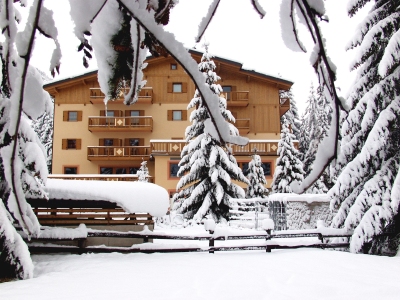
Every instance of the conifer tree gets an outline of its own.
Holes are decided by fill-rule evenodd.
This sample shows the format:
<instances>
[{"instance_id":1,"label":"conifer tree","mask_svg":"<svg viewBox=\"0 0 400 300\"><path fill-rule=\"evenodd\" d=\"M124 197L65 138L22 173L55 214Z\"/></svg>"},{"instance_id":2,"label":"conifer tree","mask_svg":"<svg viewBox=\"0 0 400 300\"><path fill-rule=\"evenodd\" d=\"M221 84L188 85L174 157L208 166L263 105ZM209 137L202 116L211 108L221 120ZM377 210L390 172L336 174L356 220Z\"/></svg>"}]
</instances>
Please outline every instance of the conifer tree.
<instances>
[{"instance_id":1,"label":"conifer tree","mask_svg":"<svg viewBox=\"0 0 400 300\"><path fill-rule=\"evenodd\" d=\"M292 92L292 88L287 91L285 90L281 90L279 91L281 102L282 105L284 103L285 99L289 99L290 103L290 108L288 112L287 111L285 115L288 120L288 121L291 126L292 132L294 135L296 140L300 140L300 129L301 123L297 105L294 96Z\"/></svg>"},{"instance_id":2,"label":"conifer tree","mask_svg":"<svg viewBox=\"0 0 400 300\"><path fill-rule=\"evenodd\" d=\"M245 194L241 187L231 181L236 180L248 183L231 152L229 145L221 144L211 131L207 130L210 122L210 116L197 90L187 109L195 108L190 117L192 124L187 128L185 133L187 144L182 151L178 174L181 178L177 186L178 191L173 198L177 212L183 214L188 218L199 221L209 213L216 221L228 218L229 214L230 198L244 198ZM217 82L220 78L214 71L216 67L212 57L208 52L208 46L206 43L204 53L198 68L205 74L207 83L214 94L220 95L222 88ZM235 119L227 108L226 99L219 96L219 108L224 118L234 123ZM231 123L231 134L238 135L238 129Z\"/></svg>"},{"instance_id":3,"label":"conifer tree","mask_svg":"<svg viewBox=\"0 0 400 300\"><path fill-rule=\"evenodd\" d=\"M53 136L53 115L46 112L37 119L32 122L32 126L34 130L37 134L41 142L44 147L46 155L46 161L49 172L51 174L52 166L52 158Z\"/></svg>"},{"instance_id":4,"label":"conifer tree","mask_svg":"<svg viewBox=\"0 0 400 300\"><path fill-rule=\"evenodd\" d=\"M264 186L268 183L265 178L264 171L262 167L262 163L261 158L257 153L256 155L256 149L255 152L252 156L252 160L249 162L248 167L246 178L250 181L246 191L246 198L266 198L268 194L268 189Z\"/></svg>"},{"instance_id":5,"label":"conifer tree","mask_svg":"<svg viewBox=\"0 0 400 300\"><path fill-rule=\"evenodd\" d=\"M351 108L342 126L342 140L340 154L337 160L339 166L342 170L335 185L329 192L331 199L331 208L339 210L332 223L333 227L354 230L350 243L350 249L353 253L365 250L365 243L379 241L377 247L373 247L372 251L380 254L384 244L391 244L398 246L399 242L395 237L396 232L392 232L390 236L379 240L378 235L397 228L397 235L399 226L395 224L398 219L400 196L400 167L400 59L399 32L400 16L398 9L400 5L400 0L394 1L375 1L372 8L367 16L358 27L358 31L348 47L349 49L358 48L353 68L358 70L357 77L348 98L348 104ZM351 17L369 1L354 1L349 5L348 12Z\"/></svg>"},{"instance_id":6,"label":"conifer tree","mask_svg":"<svg viewBox=\"0 0 400 300\"><path fill-rule=\"evenodd\" d=\"M147 161L142 160L141 166L137 172L138 177L138 181L143 182L148 182L149 172L147 166Z\"/></svg>"},{"instance_id":7,"label":"conifer tree","mask_svg":"<svg viewBox=\"0 0 400 300\"><path fill-rule=\"evenodd\" d=\"M282 127L281 138L279 142L278 147L277 154L280 156L277 160L277 164L275 172L273 177L272 188L272 193L293 193L290 184L294 181L301 182L304 176L303 165L299 157L299 151L294 147L293 143L294 135L290 132L289 128L289 124L284 115L282 118Z\"/></svg>"}]
</instances>

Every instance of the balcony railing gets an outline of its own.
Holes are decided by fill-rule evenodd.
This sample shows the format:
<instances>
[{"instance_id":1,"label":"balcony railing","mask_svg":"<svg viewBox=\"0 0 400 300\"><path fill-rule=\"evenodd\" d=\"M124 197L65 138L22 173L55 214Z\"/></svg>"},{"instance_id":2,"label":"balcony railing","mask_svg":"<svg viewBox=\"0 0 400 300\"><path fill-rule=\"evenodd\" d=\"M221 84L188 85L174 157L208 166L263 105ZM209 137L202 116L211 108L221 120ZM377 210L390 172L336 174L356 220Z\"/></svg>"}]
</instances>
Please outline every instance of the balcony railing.
<instances>
[{"instance_id":1,"label":"balcony railing","mask_svg":"<svg viewBox=\"0 0 400 300\"><path fill-rule=\"evenodd\" d=\"M87 159L90 161L126 161L141 160L143 159L148 160L150 156L150 146L87 146Z\"/></svg>"},{"instance_id":2,"label":"balcony railing","mask_svg":"<svg viewBox=\"0 0 400 300\"><path fill-rule=\"evenodd\" d=\"M227 105L229 106L244 107L248 106L249 102L249 91L232 91L230 92L225 92L221 93L221 96L225 97L226 100L227 98Z\"/></svg>"},{"instance_id":3,"label":"balcony railing","mask_svg":"<svg viewBox=\"0 0 400 300\"><path fill-rule=\"evenodd\" d=\"M138 102L136 103L143 104L149 104L153 103L153 88L151 87L146 87L142 88L139 94ZM100 89L101 88L90 88L90 100L92 104L102 104L105 96ZM129 88L125 88L121 90L121 92L120 97L113 102L119 103L123 103L122 102L124 98L123 95L128 93L129 92Z\"/></svg>"},{"instance_id":4,"label":"balcony railing","mask_svg":"<svg viewBox=\"0 0 400 300\"><path fill-rule=\"evenodd\" d=\"M254 150L256 149L258 155L271 155L276 156L278 147L279 140L250 140L248 144L244 146L232 145L233 154L237 156L245 156L249 155L254 154ZM294 145L297 150L298 147L298 142L296 141L295 140Z\"/></svg>"},{"instance_id":5,"label":"balcony railing","mask_svg":"<svg viewBox=\"0 0 400 300\"><path fill-rule=\"evenodd\" d=\"M49 173L48 178L55 179L76 180L81 180L112 181L138 181L138 176L135 174L50 174ZM147 178L149 182L154 182L154 178L150 176Z\"/></svg>"},{"instance_id":6,"label":"balcony railing","mask_svg":"<svg viewBox=\"0 0 400 300\"><path fill-rule=\"evenodd\" d=\"M154 155L175 155L180 156L180 154L183 148L186 144L186 140L150 140L151 150L151 154Z\"/></svg>"},{"instance_id":7,"label":"balcony railing","mask_svg":"<svg viewBox=\"0 0 400 300\"><path fill-rule=\"evenodd\" d=\"M88 130L92 132L106 132L110 131L119 132L127 132L131 131L138 132L151 132L153 129L153 120L151 116L146 116L124 117L116 117L94 116L90 116L88 123Z\"/></svg>"}]
</instances>

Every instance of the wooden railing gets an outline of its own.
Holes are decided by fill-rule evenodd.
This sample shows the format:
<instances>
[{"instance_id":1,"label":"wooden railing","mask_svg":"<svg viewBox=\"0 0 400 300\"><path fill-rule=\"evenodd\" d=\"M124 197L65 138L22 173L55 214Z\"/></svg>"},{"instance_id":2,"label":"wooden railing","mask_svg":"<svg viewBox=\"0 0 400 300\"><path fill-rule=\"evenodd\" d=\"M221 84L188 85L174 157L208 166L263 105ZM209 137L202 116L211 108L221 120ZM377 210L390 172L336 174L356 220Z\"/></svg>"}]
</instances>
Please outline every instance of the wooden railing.
<instances>
[{"instance_id":1,"label":"wooden railing","mask_svg":"<svg viewBox=\"0 0 400 300\"><path fill-rule=\"evenodd\" d=\"M41 225L78 225L82 223L88 225L143 225L154 224L151 214L130 214L119 208L35 208L34 211Z\"/></svg>"},{"instance_id":2,"label":"wooden railing","mask_svg":"<svg viewBox=\"0 0 400 300\"><path fill-rule=\"evenodd\" d=\"M124 117L117 117L95 116L90 116L88 122L88 130L92 132L105 132L109 131L122 132L130 131L141 132L151 132L153 129L153 120L151 116L146 116Z\"/></svg>"},{"instance_id":3,"label":"wooden railing","mask_svg":"<svg viewBox=\"0 0 400 300\"><path fill-rule=\"evenodd\" d=\"M153 103L153 88L151 87L145 87L143 88L142 88L139 94L138 103L145 104L149 104ZM102 104L105 96L100 89L101 88L90 88L90 101L94 104ZM128 93L129 92L129 88L125 88L121 90L121 94L119 98L114 100L117 102L122 102L124 97L123 96L123 95Z\"/></svg>"},{"instance_id":4,"label":"wooden railing","mask_svg":"<svg viewBox=\"0 0 400 300\"><path fill-rule=\"evenodd\" d=\"M127 160L142 160L142 158L148 161L150 154L150 146L87 146L87 159L91 161L98 160L96 161L103 160L110 160L114 161L118 160L122 161Z\"/></svg>"},{"instance_id":5,"label":"wooden railing","mask_svg":"<svg viewBox=\"0 0 400 300\"><path fill-rule=\"evenodd\" d=\"M135 174L50 174L49 173L48 178L53 179L74 180L85 180L106 181L138 181L138 176ZM154 178L150 176L146 179L152 183L154 182Z\"/></svg>"},{"instance_id":6,"label":"wooden railing","mask_svg":"<svg viewBox=\"0 0 400 300\"><path fill-rule=\"evenodd\" d=\"M186 144L186 140L150 140L151 150L151 154L154 155L159 155L157 154L165 155L167 154L172 155L176 155L180 156L180 154L183 148Z\"/></svg>"},{"instance_id":7,"label":"wooden railing","mask_svg":"<svg viewBox=\"0 0 400 300\"><path fill-rule=\"evenodd\" d=\"M227 105L230 106L240 106L244 107L248 106L249 102L249 91L233 91L229 92L224 92L220 94L221 96L225 97L226 100L227 98Z\"/></svg>"}]
</instances>

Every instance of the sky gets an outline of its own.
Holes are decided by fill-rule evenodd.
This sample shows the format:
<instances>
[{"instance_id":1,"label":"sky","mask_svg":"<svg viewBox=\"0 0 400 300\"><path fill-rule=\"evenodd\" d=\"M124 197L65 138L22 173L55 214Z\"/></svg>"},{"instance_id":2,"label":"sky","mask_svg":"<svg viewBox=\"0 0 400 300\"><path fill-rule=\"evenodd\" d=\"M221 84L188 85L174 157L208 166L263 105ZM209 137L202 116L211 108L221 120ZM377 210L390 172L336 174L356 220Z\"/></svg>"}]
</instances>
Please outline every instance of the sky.
<instances>
[{"instance_id":1,"label":"sky","mask_svg":"<svg viewBox=\"0 0 400 300\"><path fill-rule=\"evenodd\" d=\"M244 68L283 78L294 82L293 91L300 112L304 111L311 83L317 84L317 79L308 59L312 49L308 32L304 28L300 28L303 40L307 46L308 53L297 53L287 49L282 40L279 17L280 1L258 0L268 14L262 20L252 6L250 1L228 0L221 0L217 12L201 42L196 44L194 40L201 20L206 13L212 0L195 1L191 0L180 0L171 13L170 23L165 29L175 34L176 39L181 42L188 48L195 48L200 51L204 50L202 46L205 40L210 44L209 51L214 55L242 63ZM337 68L337 85L340 89L339 94L344 97L354 78L356 72L350 72L349 65L355 51L346 51L345 46L354 34L356 26L368 9L364 9L356 18L349 19L346 12L347 1L327 0L325 3L330 21L321 25L323 33L327 41L328 53ZM69 15L69 2L65 0L46 0L45 5L54 10L55 20L58 27L61 45L63 53L61 72L55 79L59 79L79 74L96 69L96 59L91 59L89 69L85 69L82 65L82 54L77 52L78 41L73 34L73 25ZM38 36L32 60L33 65L50 74L48 70L53 45L43 37Z\"/></svg>"}]
</instances>

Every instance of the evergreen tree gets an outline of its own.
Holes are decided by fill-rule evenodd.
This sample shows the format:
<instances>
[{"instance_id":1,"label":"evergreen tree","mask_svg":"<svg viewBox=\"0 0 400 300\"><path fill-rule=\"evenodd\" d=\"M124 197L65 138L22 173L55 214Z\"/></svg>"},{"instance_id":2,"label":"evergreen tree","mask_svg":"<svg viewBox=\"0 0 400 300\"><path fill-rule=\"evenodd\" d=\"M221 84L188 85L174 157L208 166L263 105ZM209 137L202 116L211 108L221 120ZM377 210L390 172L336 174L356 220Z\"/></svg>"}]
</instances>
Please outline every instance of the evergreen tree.
<instances>
[{"instance_id":1,"label":"evergreen tree","mask_svg":"<svg viewBox=\"0 0 400 300\"><path fill-rule=\"evenodd\" d=\"M324 137L326 137L330 124L332 110L324 94L324 87L319 86L315 92L313 85L311 85L309 98L308 99L308 104L302 119L300 147L301 151L304 151L302 157L305 175L307 176L311 172L315 160L318 147ZM330 167L327 167L320 178L307 190L307 193L326 193L331 185L332 187L330 176Z\"/></svg>"},{"instance_id":2,"label":"evergreen tree","mask_svg":"<svg viewBox=\"0 0 400 300\"><path fill-rule=\"evenodd\" d=\"M147 161L142 160L141 166L137 172L138 177L138 181L144 182L148 182L149 172L147 166Z\"/></svg>"},{"instance_id":3,"label":"evergreen tree","mask_svg":"<svg viewBox=\"0 0 400 300\"><path fill-rule=\"evenodd\" d=\"M292 92L292 89L287 90L289 91L283 90L279 90L281 102L282 105L286 100L287 99L289 99L290 103L290 107L289 111L285 114L285 116L288 120L290 125L291 125L292 132L294 135L296 140L300 140L300 131L301 123L297 105Z\"/></svg>"},{"instance_id":4,"label":"evergreen tree","mask_svg":"<svg viewBox=\"0 0 400 300\"><path fill-rule=\"evenodd\" d=\"M334 228L343 228L354 231L350 244L350 251L358 252L365 248L365 243L377 241L379 235L400 228L397 224L400 198L399 189L394 187L400 183L400 88L400 57L399 34L400 15L398 11L400 0L393 1L375 1L372 9L359 26L359 31L349 45L349 49L358 47L359 51L356 56L352 69L358 69L357 78L348 99L348 103L351 108L342 126L342 140L340 154L337 160L339 167L343 169L339 176L335 185L329 192L331 199L331 208L339 210L332 223ZM352 16L369 1L354 1L349 7L349 15ZM395 236L396 231L393 235L380 240L381 247L373 247L372 252L380 253L379 248L383 248L382 244ZM394 244L398 245L398 238Z\"/></svg>"},{"instance_id":5,"label":"evergreen tree","mask_svg":"<svg viewBox=\"0 0 400 300\"><path fill-rule=\"evenodd\" d=\"M190 117L192 123L186 130L185 135L188 143L181 152L180 168L178 174L181 178L177 186L178 193L173 198L177 212L183 214L188 218L199 221L209 213L216 220L227 219L229 214L230 198L244 198L244 190L231 181L236 180L248 183L231 152L228 145L220 143L211 130L207 131L210 121L210 115L197 89L194 96L187 108L195 108ZM207 83L214 94L220 95L222 88L217 82L220 78L214 71L216 67L208 50L208 45L204 45L206 50L199 64L199 70L205 74ZM226 120L234 122L234 118L227 108L226 99L219 96L219 108L222 115ZM230 128L232 135L238 135L238 131L235 126L231 124Z\"/></svg>"},{"instance_id":6,"label":"evergreen tree","mask_svg":"<svg viewBox=\"0 0 400 300\"><path fill-rule=\"evenodd\" d=\"M249 162L246 176L249 182L246 192L246 198L266 198L268 193L268 189L264 186L267 184L262 166L261 156L257 155L255 150L255 154L252 155L252 160Z\"/></svg>"},{"instance_id":7,"label":"evergreen tree","mask_svg":"<svg viewBox=\"0 0 400 300\"><path fill-rule=\"evenodd\" d=\"M37 134L41 142L45 149L46 157L46 161L49 173L51 173L52 169L52 157L53 135L53 115L50 113L45 112L45 113L41 115L38 119L32 122L32 126L34 130Z\"/></svg>"},{"instance_id":8,"label":"evergreen tree","mask_svg":"<svg viewBox=\"0 0 400 300\"><path fill-rule=\"evenodd\" d=\"M277 164L275 172L273 177L272 188L272 193L291 193L292 191L290 184L295 181L300 182L303 180L304 173L303 169L303 165L299 158L299 151L294 147L293 143L294 135L290 131L288 122L284 115L282 118L282 127L281 138L279 142L278 147L277 153L279 157L277 160Z\"/></svg>"}]
</instances>

